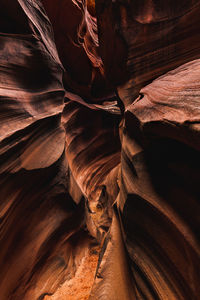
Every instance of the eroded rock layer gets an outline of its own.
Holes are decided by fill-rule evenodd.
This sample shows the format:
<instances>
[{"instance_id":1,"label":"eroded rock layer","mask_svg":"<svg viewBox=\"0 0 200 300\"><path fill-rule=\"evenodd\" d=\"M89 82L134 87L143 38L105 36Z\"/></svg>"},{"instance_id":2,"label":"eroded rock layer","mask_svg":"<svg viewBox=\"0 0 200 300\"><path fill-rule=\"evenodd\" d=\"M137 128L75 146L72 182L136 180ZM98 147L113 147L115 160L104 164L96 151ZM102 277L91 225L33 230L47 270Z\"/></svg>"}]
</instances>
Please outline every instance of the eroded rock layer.
<instances>
[{"instance_id":1,"label":"eroded rock layer","mask_svg":"<svg viewBox=\"0 0 200 300\"><path fill-rule=\"evenodd\" d=\"M85 295L91 299L113 300L156 299L199 300L200 254L199 236L200 194L199 184L200 176L200 52L199 25L200 1L127 1L95 1L73 0L54 1L4 0L0 4L0 158L0 267L0 300L39 300L65 296L59 289L64 282L69 292L69 282L78 282L79 271L84 272L83 266L92 248L99 247L100 252L94 280Z\"/></svg>"}]
</instances>

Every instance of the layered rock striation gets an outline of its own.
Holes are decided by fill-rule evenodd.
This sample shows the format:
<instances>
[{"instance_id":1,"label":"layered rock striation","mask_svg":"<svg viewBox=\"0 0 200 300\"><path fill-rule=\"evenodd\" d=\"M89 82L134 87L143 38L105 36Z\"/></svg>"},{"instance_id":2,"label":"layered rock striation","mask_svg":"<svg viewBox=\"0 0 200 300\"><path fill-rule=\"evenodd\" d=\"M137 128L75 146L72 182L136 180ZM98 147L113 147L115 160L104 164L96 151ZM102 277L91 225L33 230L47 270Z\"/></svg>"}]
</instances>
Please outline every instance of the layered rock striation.
<instances>
[{"instance_id":1,"label":"layered rock striation","mask_svg":"<svg viewBox=\"0 0 200 300\"><path fill-rule=\"evenodd\" d=\"M58 291L60 285L76 277L77 269L92 247L98 245L100 252L96 272L88 299L117 300L150 299L198 300L200 293L199 283L200 263L199 229L200 195L199 185L200 175L200 52L199 25L200 1L139 1L101 1L68 0L59 1L3 0L0 5L0 141L0 243L0 300L37 300L48 299Z\"/></svg>"}]
</instances>

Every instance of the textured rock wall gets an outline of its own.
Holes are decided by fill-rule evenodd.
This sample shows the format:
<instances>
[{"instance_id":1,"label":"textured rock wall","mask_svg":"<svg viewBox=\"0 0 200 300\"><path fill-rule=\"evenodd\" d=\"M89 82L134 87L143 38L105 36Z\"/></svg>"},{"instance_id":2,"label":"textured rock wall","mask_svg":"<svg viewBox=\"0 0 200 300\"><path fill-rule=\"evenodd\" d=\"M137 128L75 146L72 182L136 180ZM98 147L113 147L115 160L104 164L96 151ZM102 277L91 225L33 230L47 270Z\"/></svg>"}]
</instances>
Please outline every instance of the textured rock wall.
<instances>
[{"instance_id":1,"label":"textured rock wall","mask_svg":"<svg viewBox=\"0 0 200 300\"><path fill-rule=\"evenodd\" d=\"M89 299L121 300L144 299L197 300L200 294L199 286L200 258L199 234L200 124L200 53L199 24L200 2L188 0L182 1L122 1L98 0L94 7L94 1L74 0L53 1L3 0L0 5L0 152L0 229L1 233L0 262L0 299L26 300L43 300L45 296L54 294L60 285L74 277L77 269L92 244L98 243L101 249L96 274Z\"/></svg>"}]
</instances>

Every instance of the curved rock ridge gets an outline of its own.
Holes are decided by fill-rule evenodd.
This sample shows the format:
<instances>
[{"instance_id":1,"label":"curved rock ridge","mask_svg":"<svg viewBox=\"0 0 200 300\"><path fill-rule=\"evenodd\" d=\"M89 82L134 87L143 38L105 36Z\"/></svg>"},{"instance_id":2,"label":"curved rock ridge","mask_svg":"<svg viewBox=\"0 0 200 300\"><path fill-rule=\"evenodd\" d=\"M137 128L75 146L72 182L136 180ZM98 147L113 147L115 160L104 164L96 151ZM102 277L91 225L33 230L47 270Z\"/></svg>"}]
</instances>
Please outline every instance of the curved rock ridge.
<instances>
[{"instance_id":1,"label":"curved rock ridge","mask_svg":"<svg viewBox=\"0 0 200 300\"><path fill-rule=\"evenodd\" d=\"M137 1L122 0L108 1L64 0L60 1L44 0L2 0L0 6L0 222L0 300L52 300L56 297L71 298L66 290L59 294L62 285L69 290L69 281L77 285L80 270L84 273L84 266L90 263L92 250L101 248L94 277L82 295L77 289L77 300L95 299L108 300L166 300L198 300L200 293L199 281L200 265L199 221L200 139L200 63L199 24L200 1L161 1L149 0Z\"/></svg>"},{"instance_id":2,"label":"curved rock ridge","mask_svg":"<svg viewBox=\"0 0 200 300\"><path fill-rule=\"evenodd\" d=\"M49 29L50 24L40 3L20 1L21 7L17 6L24 21L24 26L29 23L29 30L21 30L21 18L19 26L16 19L16 32L7 29L6 23L1 26L0 87L1 126L0 131L1 144L0 150L1 226L1 248L0 252L1 262L1 299L43 299L46 294L52 294L65 279L71 278L85 253L91 240L85 229L84 204L81 192L77 186L75 195L79 201L75 202L70 194L73 183L73 178L70 174L65 154L65 131L61 124L61 116L64 106L64 98L65 92L62 81L62 70L55 45L53 41L52 29ZM6 7L9 15L9 8L12 16L13 5Z\"/></svg>"}]
</instances>

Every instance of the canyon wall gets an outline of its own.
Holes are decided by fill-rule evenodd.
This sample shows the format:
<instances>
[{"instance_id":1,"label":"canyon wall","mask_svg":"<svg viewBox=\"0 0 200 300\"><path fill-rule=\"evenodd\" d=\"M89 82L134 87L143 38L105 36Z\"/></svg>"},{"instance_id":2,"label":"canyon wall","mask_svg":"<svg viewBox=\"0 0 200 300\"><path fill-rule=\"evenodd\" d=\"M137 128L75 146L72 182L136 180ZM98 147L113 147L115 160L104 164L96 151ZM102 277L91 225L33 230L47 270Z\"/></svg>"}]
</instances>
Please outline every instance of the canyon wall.
<instances>
[{"instance_id":1,"label":"canyon wall","mask_svg":"<svg viewBox=\"0 0 200 300\"><path fill-rule=\"evenodd\" d=\"M0 157L0 212L1 216L0 279L0 300L42 300L54 294L61 284L76 276L76 271L92 245L99 245L100 251L96 273L89 299L118 300L149 299L199 300L200 254L199 234L200 196L200 41L200 1L185 0L179 1L134 0L97 1L71 0L56 1L50 0L2 0L0 4Z\"/></svg>"}]
</instances>

